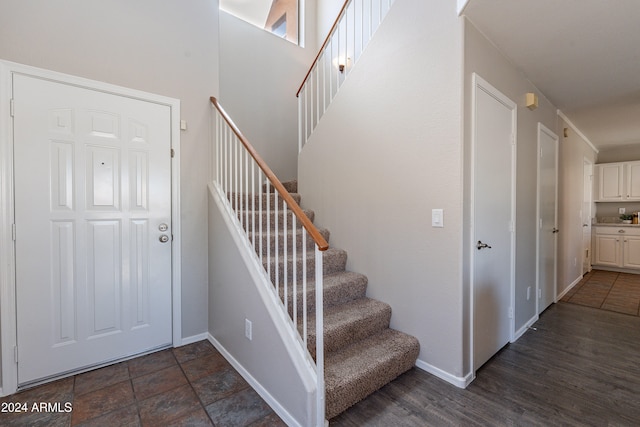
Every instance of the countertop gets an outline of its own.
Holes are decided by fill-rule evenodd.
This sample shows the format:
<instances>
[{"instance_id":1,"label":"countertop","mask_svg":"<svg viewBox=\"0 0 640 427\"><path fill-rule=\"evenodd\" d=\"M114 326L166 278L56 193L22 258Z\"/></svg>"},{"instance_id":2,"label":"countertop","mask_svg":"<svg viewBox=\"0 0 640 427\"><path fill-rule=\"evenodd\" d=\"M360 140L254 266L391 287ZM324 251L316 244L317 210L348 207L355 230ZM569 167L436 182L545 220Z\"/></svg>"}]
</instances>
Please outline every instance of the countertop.
<instances>
[{"instance_id":1,"label":"countertop","mask_svg":"<svg viewBox=\"0 0 640 427\"><path fill-rule=\"evenodd\" d=\"M597 224L592 224L592 227L596 227L594 226L601 227L601 226L608 227L629 227L636 228L640 227L640 224L632 224L614 223L595 223Z\"/></svg>"}]
</instances>

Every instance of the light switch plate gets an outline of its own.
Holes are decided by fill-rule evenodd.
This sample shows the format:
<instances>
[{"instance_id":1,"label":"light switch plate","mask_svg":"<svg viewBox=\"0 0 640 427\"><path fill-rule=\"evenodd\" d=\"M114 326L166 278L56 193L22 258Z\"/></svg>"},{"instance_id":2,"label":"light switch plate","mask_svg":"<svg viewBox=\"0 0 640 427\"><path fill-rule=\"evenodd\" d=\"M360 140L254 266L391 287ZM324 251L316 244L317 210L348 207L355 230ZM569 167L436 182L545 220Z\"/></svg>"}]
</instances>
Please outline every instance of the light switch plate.
<instances>
[{"instance_id":1,"label":"light switch plate","mask_svg":"<svg viewBox=\"0 0 640 427\"><path fill-rule=\"evenodd\" d=\"M432 209L432 227L436 227L440 228L444 227L443 220L443 209Z\"/></svg>"}]
</instances>

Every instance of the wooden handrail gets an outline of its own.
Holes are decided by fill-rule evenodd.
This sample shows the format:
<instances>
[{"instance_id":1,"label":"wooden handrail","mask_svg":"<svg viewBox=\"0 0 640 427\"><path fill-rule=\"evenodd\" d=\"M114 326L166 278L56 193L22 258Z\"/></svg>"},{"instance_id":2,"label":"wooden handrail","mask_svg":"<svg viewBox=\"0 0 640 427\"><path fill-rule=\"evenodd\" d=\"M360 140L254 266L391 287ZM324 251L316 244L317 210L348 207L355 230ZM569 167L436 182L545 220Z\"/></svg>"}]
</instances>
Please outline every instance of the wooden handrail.
<instances>
[{"instance_id":1,"label":"wooden handrail","mask_svg":"<svg viewBox=\"0 0 640 427\"><path fill-rule=\"evenodd\" d=\"M253 158L260 168L293 213L298 219L314 241L320 251L326 251L329 246L327 242L315 226L309 219L289 193L284 187L277 177L244 136L214 96L209 99L241 142L247 151Z\"/></svg>"},{"instance_id":2,"label":"wooden handrail","mask_svg":"<svg viewBox=\"0 0 640 427\"><path fill-rule=\"evenodd\" d=\"M335 20L329 32L310 67L303 80L296 94L296 97L299 97L300 93L302 90L314 67L335 30L343 13L346 9L351 0L346 0Z\"/></svg>"}]
</instances>

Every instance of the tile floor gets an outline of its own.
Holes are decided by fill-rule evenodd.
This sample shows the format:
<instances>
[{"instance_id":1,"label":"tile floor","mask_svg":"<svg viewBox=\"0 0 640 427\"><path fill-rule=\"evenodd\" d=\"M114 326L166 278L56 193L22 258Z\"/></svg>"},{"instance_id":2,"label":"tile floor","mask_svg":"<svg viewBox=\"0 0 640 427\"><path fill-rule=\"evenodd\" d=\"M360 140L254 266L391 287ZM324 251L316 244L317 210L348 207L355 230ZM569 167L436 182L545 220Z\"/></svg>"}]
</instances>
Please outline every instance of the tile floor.
<instances>
[{"instance_id":1,"label":"tile floor","mask_svg":"<svg viewBox=\"0 0 640 427\"><path fill-rule=\"evenodd\" d=\"M207 340L178 348L165 350L40 386L0 399L0 426L193 426L286 426L281 420L249 385ZM25 413L1 412L16 409L15 403L28 407ZM53 404L38 411L40 403Z\"/></svg>"},{"instance_id":2,"label":"tile floor","mask_svg":"<svg viewBox=\"0 0 640 427\"><path fill-rule=\"evenodd\" d=\"M636 316L640 315L640 275L636 274L614 272L599 270L593 270L584 276L582 280L567 293L562 299L562 301Z\"/></svg>"}]
</instances>

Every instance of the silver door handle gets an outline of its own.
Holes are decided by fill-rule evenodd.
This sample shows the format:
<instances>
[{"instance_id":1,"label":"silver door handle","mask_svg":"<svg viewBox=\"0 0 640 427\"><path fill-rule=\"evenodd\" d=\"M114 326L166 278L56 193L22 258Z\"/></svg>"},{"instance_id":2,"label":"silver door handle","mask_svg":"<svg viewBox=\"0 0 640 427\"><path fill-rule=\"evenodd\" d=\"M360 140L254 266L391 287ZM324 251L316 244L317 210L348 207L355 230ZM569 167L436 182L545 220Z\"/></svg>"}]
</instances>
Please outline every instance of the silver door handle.
<instances>
[{"instance_id":1,"label":"silver door handle","mask_svg":"<svg viewBox=\"0 0 640 427\"><path fill-rule=\"evenodd\" d=\"M558 233L559 231L560 230L554 227L552 231L552 233Z\"/></svg>"},{"instance_id":2,"label":"silver door handle","mask_svg":"<svg viewBox=\"0 0 640 427\"><path fill-rule=\"evenodd\" d=\"M482 242L479 239L476 246L478 250L480 250L484 248L491 248L491 246L487 244Z\"/></svg>"},{"instance_id":3,"label":"silver door handle","mask_svg":"<svg viewBox=\"0 0 640 427\"><path fill-rule=\"evenodd\" d=\"M164 232L168 230L168 225L165 223L161 223L163 224L160 224L158 228L160 230L158 231Z\"/></svg>"},{"instance_id":4,"label":"silver door handle","mask_svg":"<svg viewBox=\"0 0 640 427\"><path fill-rule=\"evenodd\" d=\"M160 242L165 243L169 241L169 236L164 234L160 236L159 239Z\"/></svg>"},{"instance_id":5,"label":"silver door handle","mask_svg":"<svg viewBox=\"0 0 640 427\"><path fill-rule=\"evenodd\" d=\"M583 227L587 227L590 225L587 224L583 224Z\"/></svg>"}]
</instances>

